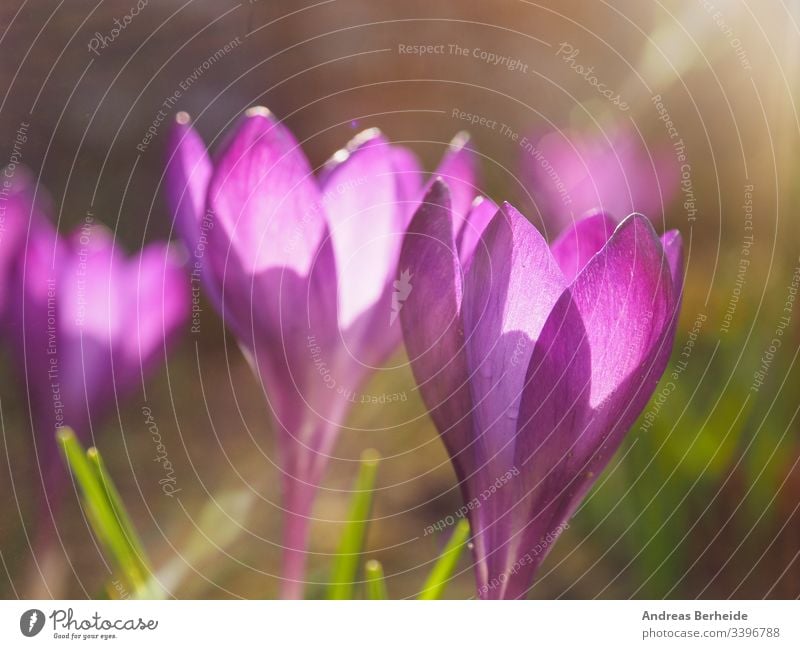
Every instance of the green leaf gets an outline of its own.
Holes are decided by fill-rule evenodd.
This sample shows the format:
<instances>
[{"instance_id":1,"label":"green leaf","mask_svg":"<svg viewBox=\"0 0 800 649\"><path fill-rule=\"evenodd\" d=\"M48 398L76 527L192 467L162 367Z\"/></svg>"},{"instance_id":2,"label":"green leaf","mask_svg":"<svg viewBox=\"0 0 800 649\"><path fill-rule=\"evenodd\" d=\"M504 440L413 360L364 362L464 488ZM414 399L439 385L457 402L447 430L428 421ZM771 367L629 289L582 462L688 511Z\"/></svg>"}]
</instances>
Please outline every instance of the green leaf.
<instances>
[{"instance_id":1,"label":"green leaf","mask_svg":"<svg viewBox=\"0 0 800 649\"><path fill-rule=\"evenodd\" d=\"M95 534L109 555L120 575L127 583L128 587L139 596L145 595L150 577L150 570L142 552L135 549L141 547L129 518L122 505L118 492L108 476L101 458L97 452L85 453L71 428L62 428L57 431L56 436L66 464L76 480L81 492L84 509Z\"/></svg>"},{"instance_id":2,"label":"green leaf","mask_svg":"<svg viewBox=\"0 0 800 649\"><path fill-rule=\"evenodd\" d=\"M147 565L146 557L143 545L135 529L131 519L122 501L121 497L108 472L105 464L97 448L91 446L86 453L87 458L95 471L96 477L105 492L106 497L131 548L141 560L143 564Z\"/></svg>"},{"instance_id":3,"label":"green leaf","mask_svg":"<svg viewBox=\"0 0 800 649\"><path fill-rule=\"evenodd\" d=\"M387 587L385 581L383 568L381 563L376 560L370 560L365 563L364 569L365 571L365 587L367 599L372 600L383 600L388 599Z\"/></svg>"},{"instance_id":4,"label":"green leaf","mask_svg":"<svg viewBox=\"0 0 800 649\"><path fill-rule=\"evenodd\" d=\"M470 534L469 522L465 519L461 519L458 523L449 540L432 569L418 598L422 600L431 600L440 599L448 582L452 577L461 555L469 540Z\"/></svg>"},{"instance_id":5,"label":"green leaf","mask_svg":"<svg viewBox=\"0 0 800 649\"><path fill-rule=\"evenodd\" d=\"M328 599L352 599L355 582L366 535L368 520L372 505L373 493L379 457L375 450L367 450L362 453L359 473L354 484L348 519L342 536L337 554L333 559L328 590Z\"/></svg>"}]
</instances>

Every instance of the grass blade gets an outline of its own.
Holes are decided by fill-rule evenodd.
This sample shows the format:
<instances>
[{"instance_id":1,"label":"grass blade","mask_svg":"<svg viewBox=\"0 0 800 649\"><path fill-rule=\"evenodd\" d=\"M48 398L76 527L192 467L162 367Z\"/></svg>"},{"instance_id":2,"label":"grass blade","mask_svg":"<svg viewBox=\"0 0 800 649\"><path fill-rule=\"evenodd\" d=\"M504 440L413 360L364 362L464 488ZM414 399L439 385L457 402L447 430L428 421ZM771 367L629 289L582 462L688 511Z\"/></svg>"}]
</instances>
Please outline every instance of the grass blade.
<instances>
[{"instance_id":1,"label":"grass blade","mask_svg":"<svg viewBox=\"0 0 800 649\"><path fill-rule=\"evenodd\" d=\"M376 560L371 560L366 562L364 567L365 573L365 587L367 599L372 600L384 600L388 599L388 594L382 564Z\"/></svg>"},{"instance_id":2,"label":"grass blade","mask_svg":"<svg viewBox=\"0 0 800 649\"><path fill-rule=\"evenodd\" d=\"M111 484L109 479L101 480L95 462L90 460L71 429L61 428L56 434L64 460L79 486L85 511L96 536L110 556L121 576L133 592L141 595L145 592L150 572L143 559L143 554L137 555L131 543L130 536L122 526L120 517L111 501L106 484ZM118 492L112 487L118 499Z\"/></svg>"},{"instance_id":3,"label":"grass blade","mask_svg":"<svg viewBox=\"0 0 800 649\"><path fill-rule=\"evenodd\" d=\"M418 598L422 600L431 600L440 599L446 587L454 572L463 551L467 545L470 535L470 528L467 519L461 519L456 526L454 531L431 571Z\"/></svg>"},{"instance_id":4,"label":"grass blade","mask_svg":"<svg viewBox=\"0 0 800 649\"><path fill-rule=\"evenodd\" d=\"M333 559L328 590L328 599L352 599L355 582L366 535L368 520L371 510L375 480L379 458L378 452L368 449L362 454L359 472L354 485L348 518L340 543L338 553Z\"/></svg>"},{"instance_id":5,"label":"grass blade","mask_svg":"<svg viewBox=\"0 0 800 649\"><path fill-rule=\"evenodd\" d=\"M124 505L120 495L108 472L105 464L98 450L94 447L90 447L86 453L87 458L95 471L98 480L101 486L105 491L107 499L117 517L118 522L124 533L132 550L141 560L144 565L148 564L143 546Z\"/></svg>"}]
</instances>

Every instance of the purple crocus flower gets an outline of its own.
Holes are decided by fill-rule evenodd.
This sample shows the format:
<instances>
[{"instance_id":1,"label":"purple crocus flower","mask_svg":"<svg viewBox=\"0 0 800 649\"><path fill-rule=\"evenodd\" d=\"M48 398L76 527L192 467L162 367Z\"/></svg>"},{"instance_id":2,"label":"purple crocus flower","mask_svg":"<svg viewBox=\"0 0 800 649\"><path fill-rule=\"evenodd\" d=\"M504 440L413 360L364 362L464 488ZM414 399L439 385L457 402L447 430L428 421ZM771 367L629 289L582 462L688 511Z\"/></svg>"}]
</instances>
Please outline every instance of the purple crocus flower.
<instances>
[{"instance_id":1,"label":"purple crocus flower","mask_svg":"<svg viewBox=\"0 0 800 649\"><path fill-rule=\"evenodd\" d=\"M265 108L249 109L212 160L185 113L179 114L172 135L167 173L167 191L178 229L193 262L193 278L201 282L259 376L273 415L282 480L285 515L282 596L293 599L302 595L309 521L313 499L338 432L366 379L396 350L402 337L397 318L414 279L407 274L395 283L396 267L404 231L421 198L424 177L411 151L389 144L379 130L366 130L333 156L316 177L292 133ZM462 137L454 141L436 172L451 182L454 219L463 219L473 198L473 158Z\"/></svg>"},{"instance_id":2,"label":"purple crocus flower","mask_svg":"<svg viewBox=\"0 0 800 649\"><path fill-rule=\"evenodd\" d=\"M9 275L9 302L4 327L28 402L43 492L38 545L41 550L52 542L52 527L45 524L55 513L67 473L58 459L55 431L62 426L72 427L84 443L92 443L95 433L120 400L135 390L164 358L167 343L173 339L190 314L188 284L180 259L163 243L152 243L130 259L115 246L111 232L89 217L69 237L60 236L49 221L42 200L33 201L33 187L27 187L10 197L6 212L25 216L25 230Z\"/></svg>"},{"instance_id":3,"label":"purple crocus flower","mask_svg":"<svg viewBox=\"0 0 800 649\"><path fill-rule=\"evenodd\" d=\"M666 206L678 188L679 171L675 152L665 147L646 148L636 133L618 127L597 135L575 132L551 132L531 140L537 142L534 148L524 147L521 153L523 176L540 208L546 225L560 231L588 212L602 210L618 219L634 212L646 214L656 222L661 220Z\"/></svg>"},{"instance_id":4,"label":"purple crocus flower","mask_svg":"<svg viewBox=\"0 0 800 649\"><path fill-rule=\"evenodd\" d=\"M577 222L549 247L537 229L508 203L488 216L490 203L466 218L471 240L479 237L472 251L464 245L466 237L452 218L450 193L444 181L434 183L409 226L398 265L414 274L415 286L400 315L411 365L421 392L450 455L470 517L479 596L486 598L522 598L550 546L609 460L650 397L666 365L673 341L682 279L682 243L677 230L658 237L649 221L636 213L618 224L601 212Z\"/></svg>"}]
</instances>

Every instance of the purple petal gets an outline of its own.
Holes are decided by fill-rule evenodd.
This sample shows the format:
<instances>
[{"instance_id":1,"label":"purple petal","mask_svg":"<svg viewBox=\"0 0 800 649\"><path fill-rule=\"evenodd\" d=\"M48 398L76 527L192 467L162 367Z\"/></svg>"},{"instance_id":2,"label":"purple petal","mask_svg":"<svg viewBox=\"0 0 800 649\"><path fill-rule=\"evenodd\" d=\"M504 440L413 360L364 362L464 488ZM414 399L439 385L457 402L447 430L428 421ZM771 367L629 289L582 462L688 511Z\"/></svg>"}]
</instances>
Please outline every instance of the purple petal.
<instances>
[{"instance_id":1,"label":"purple petal","mask_svg":"<svg viewBox=\"0 0 800 649\"><path fill-rule=\"evenodd\" d=\"M82 335L110 341L114 343L131 334L127 329L129 316L124 309L131 297L119 289L124 286L124 268L125 260L115 248L112 231L97 223L81 227L73 232L68 241L69 250L65 253L59 265L59 310L67 328L71 328Z\"/></svg>"},{"instance_id":2,"label":"purple petal","mask_svg":"<svg viewBox=\"0 0 800 649\"><path fill-rule=\"evenodd\" d=\"M505 204L484 231L465 279L463 315L474 400L478 403L476 408L477 428L485 432L486 442L499 451L514 437L514 418L509 417L517 407L531 350L554 304L565 288L565 280L539 231L511 205Z\"/></svg>"},{"instance_id":3,"label":"purple petal","mask_svg":"<svg viewBox=\"0 0 800 649\"><path fill-rule=\"evenodd\" d=\"M484 463L479 474L473 478L478 490L483 490L514 468L514 442L520 401L531 351L555 303L565 288L565 280L539 231L511 206L506 203L484 231L465 279L463 314L472 397L475 406L472 414L475 430L481 432L477 444ZM473 525L473 537L482 544L476 550L477 562L484 565L489 576L498 574L506 563L509 549L504 545L509 536L511 520L502 516L508 506L511 493L509 489L504 494L497 494L482 508L480 520ZM489 556L481 556L480 549L483 545L494 550Z\"/></svg>"},{"instance_id":4,"label":"purple petal","mask_svg":"<svg viewBox=\"0 0 800 649\"><path fill-rule=\"evenodd\" d=\"M682 291L684 270L683 265L683 243L681 235L678 230L670 230L662 235L660 239L663 246L666 257L669 267L675 295L680 295Z\"/></svg>"},{"instance_id":5,"label":"purple petal","mask_svg":"<svg viewBox=\"0 0 800 649\"><path fill-rule=\"evenodd\" d=\"M396 188L399 206L404 215L404 226L407 226L419 206L422 195L422 184L423 178L421 165L415 154L407 148L400 146L391 146L391 152L392 160L396 176Z\"/></svg>"},{"instance_id":6,"label":"purple petal","mask_svg":"<svg viewBox=\"0 0 800 649\"><path fill-rule=\"evenodd\" d=\"M374 129L357 135L346 149L337 153L334 158L341 161L326 175L323 185L323 201L336 259L337 273L339 280L339 318L341 327L345 332L364 314L371 315L371 310L384 297L383 321L388 322L390 317L388 298L390 280L394 276L405 225L405 216L399 202L398 182L391 147L379 131ZM396 344L399 338L399 328L393 336Z\"/></svg>"},{"instance_id":7,"label":"purple petal","mask_svg":"<svg viewBox=\"0 0 800 649\"><path fill-rule=\"evenodd\" d=\"M474 200L463 227L459 233L457 239L459 254L462 264L466 269L471 261L476 247L485 229L498 210L497 206L492 200L479 196Z\"/></svg>"},{"instance_id":8,"label":"purple petal","mask_svg":"<svg viewBox=\"0 0 800 649\"><path fill-rule=\"evenodd\" d=\"M583 269L586 264L604 245L613 232L616 226L616 222L604 212L596 212L567 227L551 246L552 252L568 283L572 282L579 271Z\"/></svg>"},{"instance_id":9,"label":"purple petal","mask_svg":"<svg viewBox=\"0 0 800 649\"><path fill-rule=\"evenodd\" d=\"M515 450L515 465L520 474L507 487L505 516L509 517L511 529L505 544L497 550L506 563L498 563L496 578L505 573L501 586L491 595L496 598L521 598L531 584L533 576L552 543L544 540L558 535L561 525L569 514L574 475L572 445L589 419L588 397L591 383L591 351L580 311L568 289L560 297L541 332L532 353L525 380L524 394L521 402ZM518 561L526 556L528 561Z\"/></svg>"},{"instance_id":10,"label":"purple petal","mask_svg":"<svg viewBox=\"0 0 800 649\"><path fill-rule=\"evenodd\" d=\"M179 112L170 133L168 143L168 158L166 172L166 189L167 199L175 219L175 225L193 261L198 252L197 245L200 237L202 220L205 215L208 186L213 170L211 161L207 153L206 146L202 139L192 126L189 115L184 112Z\"/></svg>"},{"instance_id":11,"label":"purple petal","mask_svg":"<svg viewBox=\"0 0 800 649\"><path fill-rule=\"evenodd\" d=\"M665 326L671 319L674 296L671 279L661 244L648 220L640 215L630 215L617 229L603 250L577 277L573 286L573 296L580 309L590 341L592 352L592 380L591 403L593 407L598 407L619 388L620 384L640 367L659 339Z\"/></svg>"},{"instance_id":12,"label":"purple petal","mask_svg":"<svg viewBox=\"0 0 800 649\"><path fill-rule=\"evenodd\" d=\"M209 234L209 239L220 239L211 245L218 255L222 251L218 249L228 243L242 268L251 275L272 268L286 268L306 277L309 273L322 242L326 237L326 224L321 197L307 160L290 131L266 109L258 107L248 110L225 148L220 154L209 187L208 200L217 222Z\"/></svg>"},{"instance_id":13,"label":"purple petal","mask_svg":"<svg viewBox=\"0 0 800 649\"><path fill-rule=\"evenodd\" d=\"M433 176L442 179L448 186L451 198L451 211L454 222L454 230L456 239L464 226L467 215L470 211L476 193L477 173L477 165L476 154L472 148L469 135L465 132L460 132L454 137Z\"/></svg>"},{"instance_id":14,"label":"purple petal","mask_svg":"<svg viewBox=\"0 0 800 649\"><path fill-rule=\"evenodd\" d=\"M171 247L161 243L154 243L149 245L136 257L127 261L126 282L135 298L130 305L135 311L131 321L135 323L137 335L126 337L123 342L128 365L137 375L148 372L157 362L166 360L166 353L170 344L175 338L180 328L187 322L190 311L190 299L188 281L179 259Z\"/></svg>"},{"instance_id":15,"label":"purple petal","mask_svg":"<svg viewBox=\"0 0 800 649\"><path fill-rule=\"evenodd\" d=\"M472 409L469 391L463 328L460 312L462 293L462 277L454 240L448 188L442 181L435 180L409 226L403 245L399 265L410 272L412 288L399 314L409 358L420 391L451 455L461 483L475 469L474 450L470 450L471 421L470 416Z\"/></svg>"},{"instance_id":16,"label":"purple petal","mask_svg":"<svg viewBox=\"0 0 800 649\"><path fill-rule=\"evenodd\" d=\"M650 398L667 360L662 351L670 348L674 297L662 247L647 219L635 214L622 223L599 254L592 258L553 310L532 354L520 411L516 458L524 478L518 484L517 496L528 515L516 515L513 534L522 556L544 536L556 534L611 458L627 432ZM509 580L505 596L516 597L525 592L545 550L532 565Z\"/></svg>"}]
</instances>

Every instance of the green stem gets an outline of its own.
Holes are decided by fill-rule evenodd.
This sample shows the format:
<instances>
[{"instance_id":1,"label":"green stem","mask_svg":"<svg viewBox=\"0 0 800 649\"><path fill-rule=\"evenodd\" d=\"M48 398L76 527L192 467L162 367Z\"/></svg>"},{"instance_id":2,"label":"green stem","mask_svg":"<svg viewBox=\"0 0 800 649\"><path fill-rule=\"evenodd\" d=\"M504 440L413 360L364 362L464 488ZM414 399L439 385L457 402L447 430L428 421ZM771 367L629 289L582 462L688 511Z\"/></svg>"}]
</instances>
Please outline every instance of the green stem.
<instances>
[{"instance_id":1,"label":"green stem","mask_svg":"<svg viewBox=\"0 0 800 649\"><path fill-rule=\"evenodd\" d=\"M352 599L361 554L363 550L372 503L374 486L379 458L378 452L366 449L362 455L360 469L354 485L348 518L340 543L337 555L333 559L328 590L328 599Z\"/></svg>"},{"instance_id":2,"label":"green stem","mask_svg":"<svg viewBox=\"0 0 800 649\"><path fill-rule=\"evenodd\" d=\"M469 540L470 534L470 528L467 519L462 519L458 523L449 540L433 567L418 598L422 600L429 600L440 599L455 570L461 555Z\"/></svg>"},{"instance_id":3,"label":"green stem","mask_svg":"<svg viewBox=\"0 0 800 649\"><path fill-rule=\"evenodd\" d=\"M95 534L114 563L120 575L127 583L128 588L138 596L146 596L151 575L151 571L140 542L116 488L113 484L96 449L85 452L71 429L62 427L56 434L64 460L77 482L80 489L85 512Z\"/></svg>"},{"instance_id":4,"label":"green stem","mask_svg":"<svg viewBox=\"0 0 800 649\"><path fill-rule=\"evenodd\" d=\"M370 560L365 563L364 569L365 571L365 587L367 599L372 600L384 600L388 599L388 594L382 564L376 560Z\"/></svg>"}]
</instances>

